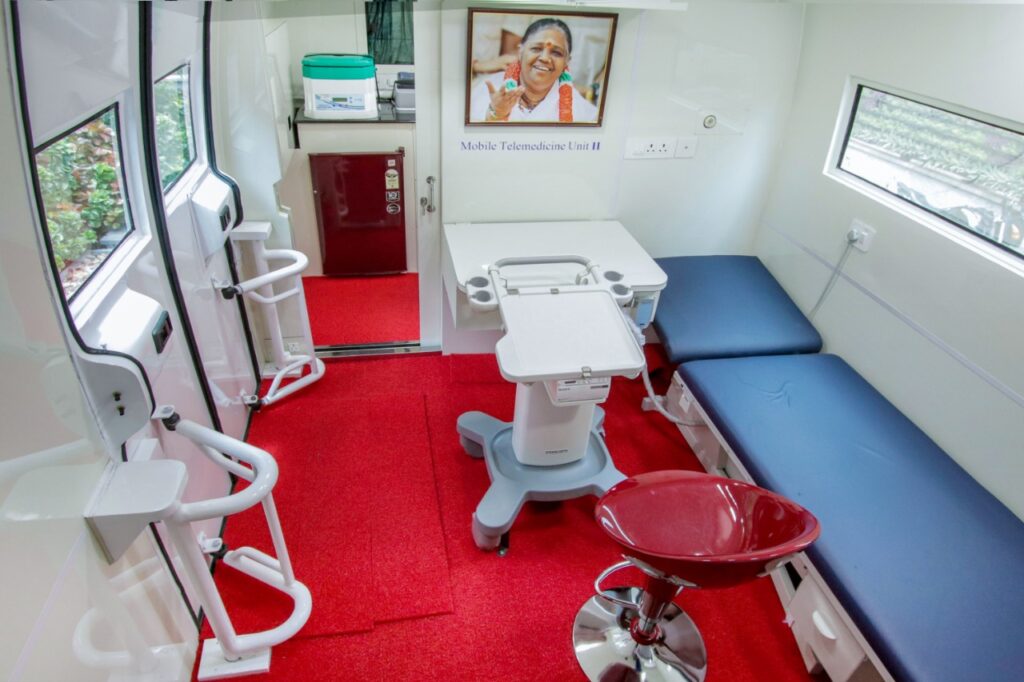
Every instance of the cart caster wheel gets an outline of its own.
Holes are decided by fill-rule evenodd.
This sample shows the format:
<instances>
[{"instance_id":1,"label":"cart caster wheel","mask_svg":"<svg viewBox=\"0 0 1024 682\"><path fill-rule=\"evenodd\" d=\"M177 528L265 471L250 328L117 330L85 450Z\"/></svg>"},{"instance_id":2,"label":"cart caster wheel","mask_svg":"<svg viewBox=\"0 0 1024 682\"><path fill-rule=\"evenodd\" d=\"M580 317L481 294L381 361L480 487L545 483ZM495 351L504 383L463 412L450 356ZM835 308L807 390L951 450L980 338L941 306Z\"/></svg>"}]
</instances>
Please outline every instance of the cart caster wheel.
<instances>
[{"instance_id":1,"label":"cart caster wheel","mask_svg":"<svg viewBox=\"0 0 1024 682\"><path fill-rule=\"evenodd\" d=\"M466 453L471 457L479 459L483 457L483 445L471 440L464 436L460 435L459 440L460 440L460 444Z\"/></svg>"},{"instance_id":2,"label":"cart caster wheel","mask_svg":"<svg viewBox=\"0 0 1024 682\"><path fill-rule=\"evenodd\" d=\"M473 539L478 548L484 551L491 551L499 547L501 543L501 535L494 535L482 528L475 516L473 517L472 532Z\"/></svg>"}]
</instances>

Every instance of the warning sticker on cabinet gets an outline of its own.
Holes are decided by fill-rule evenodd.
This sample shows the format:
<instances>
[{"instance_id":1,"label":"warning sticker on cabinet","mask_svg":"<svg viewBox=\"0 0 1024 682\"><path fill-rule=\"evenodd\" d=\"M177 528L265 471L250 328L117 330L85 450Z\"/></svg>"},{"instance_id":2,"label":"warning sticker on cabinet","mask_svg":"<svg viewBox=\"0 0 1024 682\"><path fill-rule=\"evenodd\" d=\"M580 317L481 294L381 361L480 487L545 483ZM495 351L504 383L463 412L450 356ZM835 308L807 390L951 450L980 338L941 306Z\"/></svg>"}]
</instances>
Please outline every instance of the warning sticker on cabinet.
<instances>
[{"instance_id":1,"label":"warning sticker on cabinet","mask_svg":"<svg viewBox=\"0 0 1024 682\"><path fill-rule=\"evenodd\" d=\"M386 205L386 210L388 214L394 215L399 213L401 209L399 203L390 203Z\"/></svg>"},{"instance_id":2,"label":"warning sticker on cabinet","mask_svg":"<svg viewBox=\"0 0 1024 682\"><path fill-rule=\"evenodd\" d=\"M385 187L389 190L396 190L400 188L398 171L394 169L390 169L385 172Z\"/></svg>"}]
</instances>

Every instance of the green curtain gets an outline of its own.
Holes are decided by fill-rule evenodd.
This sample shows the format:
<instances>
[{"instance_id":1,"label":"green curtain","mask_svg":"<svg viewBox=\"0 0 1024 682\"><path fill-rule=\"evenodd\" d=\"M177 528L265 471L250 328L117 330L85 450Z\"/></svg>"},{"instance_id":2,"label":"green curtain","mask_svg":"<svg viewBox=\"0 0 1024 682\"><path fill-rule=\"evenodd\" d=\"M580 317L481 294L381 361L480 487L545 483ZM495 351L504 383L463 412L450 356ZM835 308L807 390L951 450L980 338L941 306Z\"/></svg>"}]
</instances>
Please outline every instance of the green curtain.
<instances>
[{"instance_id":1,"label":"green curtain","mask_svg":"<svg viewBox=\"0 0 1024 682\"><path fill-rule=\"evenodd\" d=\"M413 23L413 0L374 0L365 4L366 10L367 33L369 50L376 64L414 64Z\"/></svg>"}]
</instances>

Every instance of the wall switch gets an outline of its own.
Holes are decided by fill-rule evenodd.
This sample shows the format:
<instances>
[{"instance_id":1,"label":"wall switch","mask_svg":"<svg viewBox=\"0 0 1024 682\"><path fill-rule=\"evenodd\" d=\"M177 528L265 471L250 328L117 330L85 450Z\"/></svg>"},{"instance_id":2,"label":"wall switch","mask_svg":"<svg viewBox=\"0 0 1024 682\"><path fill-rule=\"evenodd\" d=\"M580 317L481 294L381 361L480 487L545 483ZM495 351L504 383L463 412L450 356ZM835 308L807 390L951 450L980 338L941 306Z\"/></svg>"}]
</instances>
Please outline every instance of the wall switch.
<instances>
[{"instance_id":1,"label":"wall switch","mask_svg":"<svg viewBox=\"0 0 1024 682\"><path fill-rule=\"evenodd\" d=\"M625 158L630 159L674 158L676 150L676 137L631 137L627 139Z\"/></svg>"},{"instance_id":2,"label":"wall switch","mask_svg":"<svg viewBox=\"0 0 1024 682\"><path fill-rule=\"evenodd\" d=\"M698 143L698 138L695 136L690 136L686 137L681 137L677 138L675 156L677 158L693 158L696 154Z\"/></svg>"},{"instance_id":3,"label":"wall switch","mask_svg":"<svg viewBox=\"0 0 1024 682\"><path fill-rule=\"evenodd\" d=\"M876 232L875 228L858 219L854 219L851 223L850 231L855 233L857 238L853 242L853 246L863 252L867 252L871 248Z\"/></svg>"}]
</instances>

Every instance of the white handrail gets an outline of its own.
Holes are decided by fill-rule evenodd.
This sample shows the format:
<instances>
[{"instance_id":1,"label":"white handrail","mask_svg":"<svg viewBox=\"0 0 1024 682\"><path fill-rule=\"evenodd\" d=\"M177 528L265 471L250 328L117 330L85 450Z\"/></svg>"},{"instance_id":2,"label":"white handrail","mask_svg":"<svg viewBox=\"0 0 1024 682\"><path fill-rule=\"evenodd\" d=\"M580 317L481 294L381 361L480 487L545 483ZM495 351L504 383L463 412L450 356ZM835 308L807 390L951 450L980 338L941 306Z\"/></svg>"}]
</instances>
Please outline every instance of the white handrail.
<instances>
[{"instance_id":1,"label":"white handrail","mask_svg":"<svg viewBox=\"0 0 1024 682\"><path fill-rule=\"evenodd\" d=\"M264 297L255 291L247 292L245 296L261 304L275 304L287 299L298 294L300 290L296 287L270 297Z\"/></svg>"},{"instance_id":2,"label":"white handrail","mask_svg":"<svg viewBox=\"0 0 1024 682\"><path fill-rule=\"evenodd\" d=\"M270 453L191 421L180 419L169 406L156 412L165 426L198 445L204 454L221 467L251 483L242 490L220 498L179 504L164 523L181 559L183 568L209 618L219 648L206 645L198 677L241 674L229 670L233 661L265 655L269 664L269 650L297 633L308 619L312 608L312 598L307 587L295 579L272 493L278 478L278 465ZM196 539L191 522L226 516L247 509L262 502L276 558L250 547L241 547L225 553L224 563L288 595L293 601L293 611L286 620L272 629L238 635L209 570L204 553ZM208 664L219 671L214 675L206 666L208 655L212 661ZM254 670L243 666L237 670ZM223 661L213 660L219 655Z\"/></svg>"},{"instance_id":3,"label":"white handrail","mask_svg":"<svg viewBox=\"0 0 1024 682\"><path fill-rule=\"evenodd\" d=\"M194 442L230 456L252 467L252 474L243 473L243 468L227 464L222 456L217 463L252 482L238 493L223 497L195 502L181 503L173 517L178 522L191 522L231 515L250 508L261 502L272 490L278 478L278 467L273 457L265 451L188 420L181 420L173 427L176 432Z\"/></svg>"},{"instance_id":4,"label":"white handrail","mask_svg":"<svg viewBox=\"0 0 1024 682\"><path fill-rule=\"evenodd\" d=\"M264 249L262 255L266 261L288 259L293 262L289 265L274 270L237 284L235 289L240 293L247 294L260 288L290 277L300 275L308 266L308 257L299 251L283 249Z\"/></svg>"},{"instance_id":5,"label":"white handrail","mask_svg":"<svg viewBox=\"0 0 1024 682\"><path fill-rule=\"evenodd\" d=\"M263 398L252 397L252 402L257 405L269 405L305 387L321 378L325 370L324 362L316 358L300 274L308 267L308 258L300 252L287 249L265 249L262 239L270 235L267 228L261 239L250 240L257 276L239 284L225 289L226 293L240 294L261 306L276 372L270 388ZM293 354L286 349L277 304L292 297L297 298L299 317L306 348L304 354ZM294 285L282 292L276 294L272 284L289 278L294 278ZM289 264L271 271L268 264L272 260L290 260ZM299 377L281 389L282 380L297 373ZM302 376L304 365L309 365L309 372Z\"/></svg>"}]
</instances>

